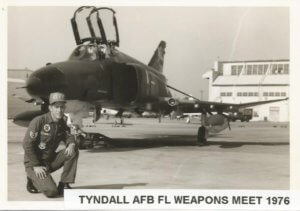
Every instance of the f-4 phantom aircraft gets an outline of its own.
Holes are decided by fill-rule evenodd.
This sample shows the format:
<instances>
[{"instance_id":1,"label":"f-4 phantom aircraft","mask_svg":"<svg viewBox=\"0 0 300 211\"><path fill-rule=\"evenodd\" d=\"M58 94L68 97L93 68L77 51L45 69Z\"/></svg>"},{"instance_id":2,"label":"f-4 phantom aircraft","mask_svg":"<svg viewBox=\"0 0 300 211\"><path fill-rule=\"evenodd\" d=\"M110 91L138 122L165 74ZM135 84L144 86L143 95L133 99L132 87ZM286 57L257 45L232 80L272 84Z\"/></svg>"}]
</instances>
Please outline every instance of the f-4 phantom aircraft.
<instances>
[{"instance_id":1,"label":"f-4 phantom aircraft","mask_svg":"<svg viewBox=\"0 0 300 211\"><path fill-rule=\"evenodd\" d=\"M117 110L120 115L125 111L133 111L139 113L146 111L155 112L164 115L169 114L173 111L179 111L183 113L193 113L197 112L201 113L201 122L198 131L198 141L201 143L206 142L208 129L217 132L228 127L228 117L223 113L237 111L243 108L284 100L283 99L237 104L202 101L185 93L168 84L166 78L163 73L163 68L166 45L165 41L160 42L151 59L148 65L144 64L129 56L119 51L117 48L120 42L116 16L114 10L110 8L104 7L97 8L92 6L83 6L76 10L71 20L71 23L77 46L67 61L50 64L50 63L32 73L27 80L25 87L31 98L24 100L30 103L34 103L42 108L38 111L29 111L21 113L14 118L14 123L25 126L36 116L48 111L48 103L49 94L57 91L64 92L68 101L66 111L80 118L83 117L82 112L87 111L92 107L95 113L94 120L97 121L100 116L100 112L102 108L108 108ZM193 100L176 99L172 97L170 90L173 90L193 99ZM84 25L87 30L81 30Z\"/></svg>"}]
</instances>

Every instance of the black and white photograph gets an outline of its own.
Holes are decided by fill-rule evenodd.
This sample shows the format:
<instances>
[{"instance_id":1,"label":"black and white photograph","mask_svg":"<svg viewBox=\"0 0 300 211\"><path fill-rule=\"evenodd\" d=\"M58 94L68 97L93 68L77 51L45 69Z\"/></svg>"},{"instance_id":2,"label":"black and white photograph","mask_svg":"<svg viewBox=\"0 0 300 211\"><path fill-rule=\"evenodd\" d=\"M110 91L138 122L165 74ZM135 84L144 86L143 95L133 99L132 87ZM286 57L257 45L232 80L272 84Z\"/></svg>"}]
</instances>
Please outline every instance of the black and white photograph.
<instances>
[{"instance_id":1,"label":"black and white photograph","mask_svg":"<svg viewBox=\"0 0 300 211\"><path fill-rule=\"evenodd\" d=\"M5 165L2 169L7 189L4 194L8 203L25 202L63 202L66 191L83 189L98 190L190 189L195 190L266 190L287 191L294 189L291 180L294 171L291 162L295 157L291 142L291 131L293 115L290 108L291 72L296 71L291 58L291 21L291 6L287 4L196 5L167 4L163 5L103 4L99 1L94 5L81 2L74 4L9 4L1 8L6 14L6 34L7 42L5 74L7 104L3 107L7 114L5 120L7 137L5 141Z\"/></svg>"}]
</instances>

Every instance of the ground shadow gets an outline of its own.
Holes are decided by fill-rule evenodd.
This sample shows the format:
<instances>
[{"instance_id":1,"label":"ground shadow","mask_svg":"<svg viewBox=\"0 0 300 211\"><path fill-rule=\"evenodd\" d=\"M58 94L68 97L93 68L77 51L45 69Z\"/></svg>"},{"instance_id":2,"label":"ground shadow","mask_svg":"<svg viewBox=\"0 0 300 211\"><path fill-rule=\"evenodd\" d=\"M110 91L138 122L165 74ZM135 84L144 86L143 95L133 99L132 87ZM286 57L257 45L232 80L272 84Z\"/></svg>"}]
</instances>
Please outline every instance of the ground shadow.
<instances>
[{"instance_id":1,"label":"ground shadow","mask_svg":"<svg viewBox=\"0 0 300 211\"><path fill-rule=\"evenodd\" d=\"M240 141L237 142L231 141L232 137L225 137L220 134L214 134L209 137L220 137L226 141L208 141L206 145L202 146L198 146L197 137L193 135L174 135L154 136L150 136L143 138L121 138L111 139L107 137L105 141L106 145L95 146L94 148L88 150L88 152L95 153L104 152L102 153L109 152L115 152L130 151L148 148L169 147L176 147L180 146L184 147L189 146L205 147L212 146L218 146L221 148L234 148L241 147L245 145L271 146L289 145L289 142L267 142L263 141L259 142L257 141L253 142L245 141L246 142Z\"/></svg>"},{"instance_id":2,"label":"ground shadow","mask_svg":"<svg viewBox=\"0 0 300 211\"><path fill-rule=\"evenodd\" d=\"M114 184L98 185L94 185L82 186L78 186L72 188L74 189L122 189L126 187L141 186L145 186L149 183L133 183L131 184Z\"/></svg>"},{"instance_id":3,"label":"ground shadow","mask_svg":"<svg viewBox=\"0 0 300 211\"><path fill-rule=\"evenodd\" d=\"M210 141L208 142L208 146L211 145L219 145L220 148L235 148L240 147L246 145L250 145L255 146L253 145L264 146L276 146L289 145L289 143L287 142L239 142L221 141Z\"/></svg>"}]
</instances>

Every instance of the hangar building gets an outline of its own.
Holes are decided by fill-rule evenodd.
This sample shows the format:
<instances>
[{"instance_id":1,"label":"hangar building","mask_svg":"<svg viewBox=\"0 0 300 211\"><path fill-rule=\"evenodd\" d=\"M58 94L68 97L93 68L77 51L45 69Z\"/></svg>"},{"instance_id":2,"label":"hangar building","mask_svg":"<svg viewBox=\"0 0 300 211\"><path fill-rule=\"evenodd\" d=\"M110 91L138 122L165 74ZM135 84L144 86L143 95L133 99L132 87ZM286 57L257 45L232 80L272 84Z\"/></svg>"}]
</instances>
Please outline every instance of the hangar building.
<instances>
[{"instance_id":1,"label":"hangar building","mask_svg":"<svg viewBox=\"0 0 300 211\"><path fill-rule=\"evenodd\" d=\"M203 74L203 78L209 79L209 101L215 101L227 103L242 103L277 99L289 97L289 60L281 59L283 60L267 60L245 61L216 61L213 69ZM284 122L289 121L289 100L252 107L253 108L253 117L252 121L265 121Z\"/></svg>"}]
</instances>

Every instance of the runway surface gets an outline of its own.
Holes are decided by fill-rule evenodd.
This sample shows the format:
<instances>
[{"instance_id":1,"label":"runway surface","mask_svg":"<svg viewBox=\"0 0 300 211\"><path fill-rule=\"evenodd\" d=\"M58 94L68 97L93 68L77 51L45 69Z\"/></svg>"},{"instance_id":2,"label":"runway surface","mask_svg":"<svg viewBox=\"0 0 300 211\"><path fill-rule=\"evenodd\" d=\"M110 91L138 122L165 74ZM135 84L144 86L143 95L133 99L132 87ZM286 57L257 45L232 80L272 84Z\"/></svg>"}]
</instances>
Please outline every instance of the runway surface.
<instances>
[{"instance_id":1,"label":"runway surface","mask_svg":"<svg viewBox=\"0 0 300 211\"><path fill-rule=\"evenodd\" d=\"M101 119L94 127L85 127L86 131L102 133L111 138L109 147L96 146L92 149L82 150L80 152L76 182L73 186L74 188L95 189L150 189L154 188L167 189L289 189L289 129L287 123L275 123L257 122L243 123L237 122L231 124L232 130L227 129L218 134L209 136L209 145L200 147L196 146L197 120L193 120L192 124L187 124L183 121L165 119L159 124L157 119L134 119L125 119L126 127L111 127L115 119L105 120ZM15 125L9 119L8 126L8 200L27 201L40 201L63 200L63 198L48 199L41 194L29 194L25 188L26 183L23 162L22 140L26 129ZM61 170L52 174L58 183ZM87 125L91 120L86 120Z\"/></svg>"}]
</instances>

